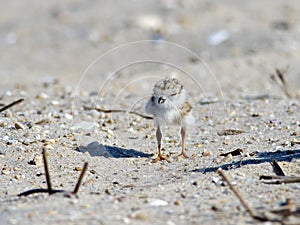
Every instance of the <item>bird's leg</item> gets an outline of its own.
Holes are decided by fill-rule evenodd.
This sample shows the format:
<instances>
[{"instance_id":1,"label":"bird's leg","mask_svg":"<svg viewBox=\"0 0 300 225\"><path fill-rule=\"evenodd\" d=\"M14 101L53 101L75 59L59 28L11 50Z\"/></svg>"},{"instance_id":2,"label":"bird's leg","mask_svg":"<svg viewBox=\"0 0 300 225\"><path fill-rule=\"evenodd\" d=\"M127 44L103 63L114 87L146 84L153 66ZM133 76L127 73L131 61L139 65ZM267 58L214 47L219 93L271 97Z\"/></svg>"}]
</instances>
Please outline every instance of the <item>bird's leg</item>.
<instances>
[{"instance_id":1,"label":"bird's leg","mask_svg":"<svg viewBox=\"0 0 300 225\"><path fill-rule=\"evenodd\" d=\"M167 160L167 157L162 155L161 150L161 143L162 135L159 125L157 128L156 135L158 146L158 157L153 161L155 162L163 160Z\"/></svg>"},{"instance_id":2,"label":"bird's leg","mask_svg":"<svg viewBox=\"0 0 300 225\"><path fill-rule=\"evenodd\" d=\"M185 150L185 143L186 131L185 127L181 127L181 131L179 132L181 132L182 146L182 151L180 155L179 154L179 158L180 156L186 158L190 158L186 155Z\"/></svg>"}]
</instances>

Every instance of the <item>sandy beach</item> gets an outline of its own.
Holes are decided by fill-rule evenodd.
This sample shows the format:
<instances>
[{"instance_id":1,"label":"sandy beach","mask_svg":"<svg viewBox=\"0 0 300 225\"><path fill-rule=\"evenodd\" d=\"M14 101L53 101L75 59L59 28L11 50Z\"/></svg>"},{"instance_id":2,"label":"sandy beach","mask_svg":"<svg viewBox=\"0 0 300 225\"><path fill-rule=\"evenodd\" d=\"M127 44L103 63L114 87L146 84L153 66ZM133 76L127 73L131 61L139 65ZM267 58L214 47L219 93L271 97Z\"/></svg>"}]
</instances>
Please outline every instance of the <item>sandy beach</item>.
<instances>
[{"instance_id":1,"label":"sandy beach","mask_svg":"<svg viewBox=\"0 0 300 225\"><path fill-rule=\"evenodd\" d=\"M300 224L300 181L288 183L292 179L300 179L300 40L300 4L297 0L279 1L184 1L168 0L146 1L56 1L42 2L31 0L22 2L13 1L3 2L0 10L1 54L0 79L0 184L0 224L155 224L159 225L206 224ZM162 140L163 154L169 156L169 160L152 163L157 153L154 122L143 110L156 82L163 77L175 77L183 83L189 95L196 121L194 125L188 128L186 144L188 159L175 159L181 150L179 127L164 127ZM64 190L56 194L36 193L19 197L18 194L34 189L47 189L42 150L46 153L53 190ZM237 188L244 200L258 217L251 215L233 192L233 188ZM77 194L72 194L86 161L88 166ZM220 167L231 183L226 182L217 171ZM19 99L24 100L6 109L2 108ZM271 176L272 180L265 180L263 176Z\"/></svg>"}]
</instances>

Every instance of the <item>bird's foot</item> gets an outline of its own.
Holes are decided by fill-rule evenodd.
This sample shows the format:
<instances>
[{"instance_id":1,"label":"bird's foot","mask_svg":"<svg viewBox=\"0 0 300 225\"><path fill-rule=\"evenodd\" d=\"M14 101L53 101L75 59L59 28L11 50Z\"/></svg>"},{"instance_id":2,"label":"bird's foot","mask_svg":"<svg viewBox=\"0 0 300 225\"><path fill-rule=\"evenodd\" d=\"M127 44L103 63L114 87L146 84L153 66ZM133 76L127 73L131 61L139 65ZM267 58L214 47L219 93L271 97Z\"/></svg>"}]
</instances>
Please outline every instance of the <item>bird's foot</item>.
<instances>
[{"instance_id":1,"label":"bird's foot","mask_svg":"<svg viewBox=\"0 0 300 225\"><path fill-rule=\"evenodd\" d=\"M187 153L183 152L175 158L178 160L180 158L185 158L185 159L189 158L189 156L185 154Z\"/></svg>"},{"instance_id":2,"label":"bird's foot","mask_svg":"<svg viewBox=\"0 0 300 225\"><path fill-rule=\"evenodd\" d=\"M153 159L152 162L153 163L155 163L159 161L163 161L164 160L169 161L167 156L165 156L161 154L160 154L156 157L158 158Z\"/></svg>"}]
</instances>

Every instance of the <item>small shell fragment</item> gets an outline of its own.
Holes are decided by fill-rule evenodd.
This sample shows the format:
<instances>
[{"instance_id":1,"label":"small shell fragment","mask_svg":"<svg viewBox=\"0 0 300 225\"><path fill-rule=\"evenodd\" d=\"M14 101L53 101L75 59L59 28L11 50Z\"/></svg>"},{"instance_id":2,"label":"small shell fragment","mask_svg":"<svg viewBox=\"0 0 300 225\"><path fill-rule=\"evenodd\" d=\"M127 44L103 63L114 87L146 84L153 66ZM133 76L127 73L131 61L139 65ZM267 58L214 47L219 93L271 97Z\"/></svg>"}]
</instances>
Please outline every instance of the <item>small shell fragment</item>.
<instances>
[{"instance_id":1,"label":"small shell fragment","mask_svg":"<svg viewBox=\"0 0 300 225\"><path fill-rule=\"evenodd\" d=\"M203 153L202 151L202 156L211 156L212 154L212 152L206 149L204 149Z\"/></svg>"},{"instance_id":2,"label":"small shell fragment","mask_svg":"<svg viewBox=\"0 0 300 225\"><path fill-rule=\"evenodd\" d=\"M177 206L184 204L179 200L177 200L173 203L176 205L179 205Z\"/></svg>"},{"instance_id":3,"label":"small shell fragment","mask_svg":"<svg viewBox=\"0 0 300 225\"><path fill-rule=\"evenodd\" d=\"M34 165L40 166L43 165L43 159L41 155L38 155L34 157L32 161Z\"/></svg>"},{"instance_id":4,"label":"small shell fragment","mask_svg":"<svg viewBox=\"0 0 300 225\"><path fill-rule=\"evenodd\" d=\"M230 162L234 159L233 158L232 154L227 154L229 155L226 155L224 160L222 161L226 162Z\"/></svg>"},{"instance_id":5,"label":"small shell fragment","mask_svg":"<svg viewBox=\"0 0 300 225\"><path fill-rule=\"evenodd\" d=\"M22 130L26 129L24 125L22 123L18 122L15 123L15 128L18 129L22 129Z\"/></svg>"},{"instance_id":6,"label":"small shell fragment","mask_svg":"<svg viewBox=\"0 0 300 225\"><path fill-rule=\"evenodd\" d=\"M75 171L82 171L84 169L80 166L76 166L75 169Z\"/></svg>"},{"instance_id":7,"label":"small shell fragment","mask_svg":"<svg viewBox=\"0 0 300 225\"><path fill-rule=\"evenodd\" d=\"M43 149L48 150L53 150L54 148L52 145L48 144L46 145L44 145Z\"/></svg>"},{"instance_id":8,"label":"small shell fragment","mask_svg":"<svg viewBox=\"0 0 300 225\"><path fill-rule=\"evenodd\" d=\"M10 173L10 171L8 170L2 170L2 174L5 175L9 175Z\"/></svg>"},{"instance_id":9,"label":"small shell fragment","mask_svg":"<svg viewBox=\"0 0 300 225\"><path fill-rule=\"evenodd\" d=\"M141 15L143 16L139 16L136 20L136 25L141 28L147 30L163 30L164 25L162 19L159 17L155 15Z\"/></svg>"},{"instance_id":10,"label":"small shell fragment","mask_svg":"<svg viewBox=\"0 0 300 225\"><path fill-rule=\"evenodd\" d=\"M147 221L148 219L147 215L140 213L136 213L138 214L134 215L134 218L138 220Z\"/></svg>"},{"instance_id":11,"label":"small shell fragment","mask_svg":"<svg viewBox=\"0 0 300 225\"><path fill-rule=\"evenodd\" d=\"M160 199L152 199L149 204L151 206L167 206L168 204L169 203L165 201Z\"/></svg>"}]
</instances>

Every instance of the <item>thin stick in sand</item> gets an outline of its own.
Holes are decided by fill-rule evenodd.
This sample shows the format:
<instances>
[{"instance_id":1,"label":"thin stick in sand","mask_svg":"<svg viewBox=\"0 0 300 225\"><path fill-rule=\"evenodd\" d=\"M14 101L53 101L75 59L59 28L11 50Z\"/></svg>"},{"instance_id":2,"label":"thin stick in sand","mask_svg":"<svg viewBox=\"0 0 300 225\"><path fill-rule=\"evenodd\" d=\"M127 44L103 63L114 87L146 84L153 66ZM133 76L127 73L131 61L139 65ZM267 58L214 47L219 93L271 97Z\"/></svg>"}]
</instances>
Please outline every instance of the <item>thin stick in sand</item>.
<instances>
[{"instance_id":1,"label":"thin stick in sand","mask_svg":"<svg viewBox=\"0 0 300 225\"><path fill-rule=\"evenodd\" d=\"M45 172L47 187L49 195L51 195L53 192L51 182L50 175L48 167L48 163L46 154L46 150L44 148L43 150L43 159Z\"/></svg>"},{"instance_id":2,"label":"thin stick in sand","mask_svg":"<svg viewBox=\"0 0 300 225\"><path fill-rule=\"evenodd\" d=\"M8 109L9 108L13 107L13 106L18 104L26 100L22 98L20 99L19 99L7 105L6 105L0 109L0 112L2 112Z\"/></svg>"},{"instance_id":3,"label":"thin stick in sand","mask_svg":"<svg viewBox=\"0 0 300 225\"><path fill-rule=\"evenodd\" d=\"M255 218L256 218L256 215L252 209L244 199L239 192L232 184L227 177L221 168L220 167L217 171L217 172L227 183L230 188L235 194L238 198L242 204L247 210L252 217Z\"/></svg>"},{"instance_id":4,"label":"thin stick in sand","mask_svg":"<svg viewBox=\"0 0 300 225\"><path fill-rule=\"evenodd\" d=\"M80 186L82 182L82 180L87 169L88 165L87 161L86 163L85 161L83 169L78 180L73 192L74 194L78 194L77 193L79 190Z\"/></svg>"}]
</instances>

